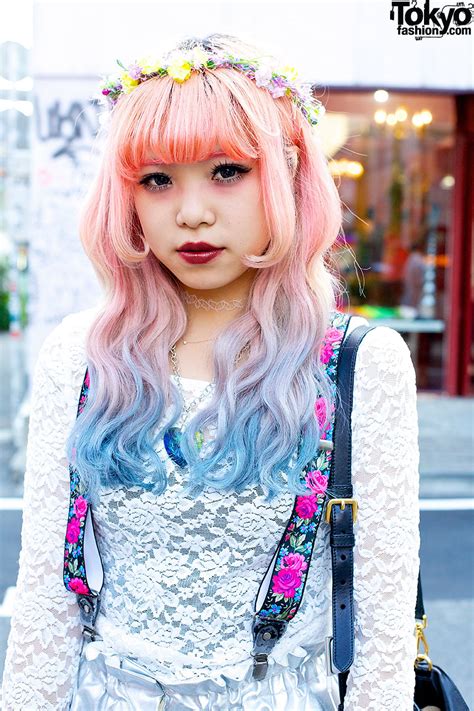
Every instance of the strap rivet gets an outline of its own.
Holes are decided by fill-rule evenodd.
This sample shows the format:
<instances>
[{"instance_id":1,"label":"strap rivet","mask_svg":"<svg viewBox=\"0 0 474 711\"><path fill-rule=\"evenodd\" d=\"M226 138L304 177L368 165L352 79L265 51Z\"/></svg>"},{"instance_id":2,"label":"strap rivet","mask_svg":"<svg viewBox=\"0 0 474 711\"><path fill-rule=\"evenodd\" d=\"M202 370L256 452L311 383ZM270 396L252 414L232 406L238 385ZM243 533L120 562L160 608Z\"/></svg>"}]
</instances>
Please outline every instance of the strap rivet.
<instances>
[{"instance_id":1,"label":"strap rivet","mask_svg":"<svg viewBox=\"0 0 474 711\"><path fill-rule=\"evenodd\" d=\"M262 636L263 640L265 640L266 641L271 639L272 637L272 636L271 632L264 632Z\"/></svg>"}]
</instances>

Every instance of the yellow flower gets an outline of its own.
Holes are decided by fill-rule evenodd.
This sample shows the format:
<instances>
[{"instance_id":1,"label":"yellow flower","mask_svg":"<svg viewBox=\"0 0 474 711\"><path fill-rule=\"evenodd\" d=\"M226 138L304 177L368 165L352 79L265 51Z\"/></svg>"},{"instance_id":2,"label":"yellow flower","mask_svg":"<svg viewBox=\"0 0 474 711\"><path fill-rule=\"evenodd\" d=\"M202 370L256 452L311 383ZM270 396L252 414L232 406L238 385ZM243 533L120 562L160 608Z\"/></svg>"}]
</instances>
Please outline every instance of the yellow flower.
<instances>
[{"instance_id":1,"label":"yellow flower","mask_svg":"<svg viewBox=\"0 0 474 711\"><path fill-rule=\"evenodd\" d=\"M147 55L149 56L144 57L137 62L138 66L141 67L143 74L149 74L157 72L163 67L163 59L154 59L151 55Z\"/></svg>"},{"instance_id":2,"label":"yellow flower","mask_svg":"<svg viewBox=\"0 0 474 711\"><path fill-rule=\"evenodd\" d=\"M131 78L128 72L123 72L120 77L120 82L122 85L124 94L129 94L140 82Z\"/></svg>"},{"instance_id":3,"label":"yellow flower","mask_svg":"<svg viewBox=\"0 0 474 711\"><path fill-rule=\"evenodd\" d=\"M207 62L208 56L206 52L199 47L195 47L192 51L193 63L194 68L198 69Z\"/></svg>"},{"instance_id":4,"label":"yellow flower","mask_svg":"<svg viewBox=\"0 0 474 711\"><path fill-rule=\"evenodd\" d=\"M281 72L280 72L284 77L285 75L287 79L292 82L297 81L298 77L297 70L293 67L289 65L285 65L285 66L281 68Z\"/></svg>"},{"instance_id":5,"label":"yellow flower","mask_svg":"<svg viewBox=\"0 0 474 711\"><path fill-rule=\"evenodd\" d=\"M171 63L168 67L167 71L168 75L172 77L177 82L181 83L188 79L191 73L191 63L187 59L176 57Z\"/></svg>"}]
</instances>

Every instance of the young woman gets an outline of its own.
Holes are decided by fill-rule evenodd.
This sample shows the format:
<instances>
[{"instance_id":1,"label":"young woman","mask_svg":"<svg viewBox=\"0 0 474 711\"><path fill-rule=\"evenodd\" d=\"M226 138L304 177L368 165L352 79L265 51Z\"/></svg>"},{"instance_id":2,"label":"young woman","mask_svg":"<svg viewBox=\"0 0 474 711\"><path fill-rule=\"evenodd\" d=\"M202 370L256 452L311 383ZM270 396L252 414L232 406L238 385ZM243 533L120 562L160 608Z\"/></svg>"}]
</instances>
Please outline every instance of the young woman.
<instances>
[{"instance_id":1,"label":"young woman","mask_svg":"<svg viewBox=\"0 0 474 711\"><path fill-rule=\"evenodd\" d=\"M338 708L337 676L325 673L324 660L331 631L331 562L329 530L321 512L330 494L328 477L335 354L346 334L366 320L336 310L339 285L327 258L341 227L340 201L317 137L317 124L324 110L303 88L291 67L276 67L256 50L229 36L213 35L201 40L187 39L165 56L124 67L119 81L107 81L102 88L111 106L102 163L83 213L80 236L104 288L104 302L95 308L68 315L44 341L34 375L25 482L22 552L3 680L3 709L228 709L317 710ZM367 334L357 351L352 422L352 473L360 513L354 528L355 657L347 681L346 710L413 710L414 612L418 563L418 434L415 375L408 348L396 330L380 326ZM260 622L270 620L281 633L261 655L254 639L255 611ZM318 530L313 552L307 541Z\"/></svg>"}]
</instances>

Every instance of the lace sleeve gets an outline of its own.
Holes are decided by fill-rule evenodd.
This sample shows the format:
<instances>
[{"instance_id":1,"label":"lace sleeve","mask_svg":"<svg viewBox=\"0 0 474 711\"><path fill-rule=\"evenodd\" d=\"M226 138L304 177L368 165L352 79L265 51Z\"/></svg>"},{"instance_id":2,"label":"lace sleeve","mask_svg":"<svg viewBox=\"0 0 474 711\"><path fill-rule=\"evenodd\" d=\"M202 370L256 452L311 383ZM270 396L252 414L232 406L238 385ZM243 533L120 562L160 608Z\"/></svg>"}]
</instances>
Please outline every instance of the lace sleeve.
<instances>
[{"instance_id":1,"label":"lace sleeve","mask_svg":"<svg viewBox=\"0 0 474 711\"><path fill-rule=\"evenodd\" d=\"M69 500L69 479L68 464L64 449L66 437L75 417L78 395L71 381L71 353L63 321L45 340L40 350L33 377L24 484L24 501L19 570L4 669L2 695L2 710L9 711L32 709L46 711L67 709L78 666L82 629L75 595L65 589L62 579L64 542Z\"/></svg>"},{"instance_id":2,"label":"lace sleeve","mask_svg":"<svg viewBox=\"0 0 474 711\"><path fill-rule=\"evenodd\" d=\"M419 506L418 502L419 470L418 426L415 373L408 347L399 333L388 327L380 326L367 334L361 343L356 360L352 425L353 447L352 459L354 494L359 501L360 513L355 527L354 572L355 638L355 658L349 674L345 707L346 711L394 710L413 711L415 642L414 631L414 618L419 560Z\"/></svg>"}]
</instances>

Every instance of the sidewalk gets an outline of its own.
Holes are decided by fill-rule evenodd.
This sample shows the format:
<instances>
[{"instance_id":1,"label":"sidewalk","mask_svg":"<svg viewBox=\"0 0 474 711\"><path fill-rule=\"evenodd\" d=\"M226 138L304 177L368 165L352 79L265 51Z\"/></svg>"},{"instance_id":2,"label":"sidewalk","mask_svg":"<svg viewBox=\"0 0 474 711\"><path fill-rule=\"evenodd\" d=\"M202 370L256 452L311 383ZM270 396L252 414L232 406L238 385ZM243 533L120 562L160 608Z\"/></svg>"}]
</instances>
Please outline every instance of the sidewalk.
<instances>
[{"instance_id":1,"label":"sidewalk","mask_svg":"<svg viewBox=\"0 0 474 711\"><path fill-rule=\"evenodd\" d=\"M419 393L417 406L419 419L420 471L420 498L426 498L474 498L474 398L445 396L429 393Z\"/></svg>"}]
</instances>

